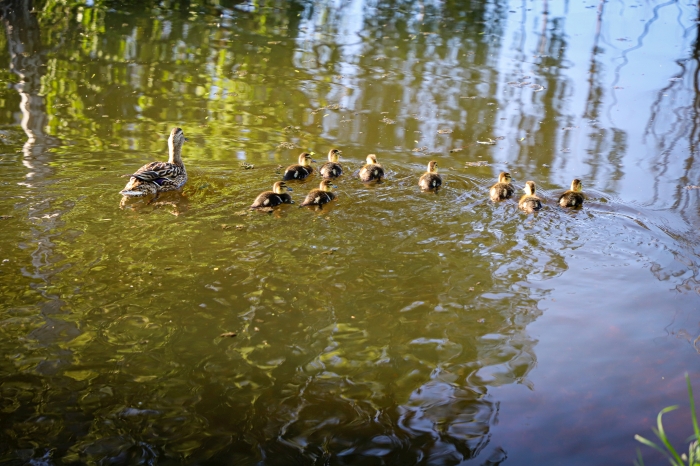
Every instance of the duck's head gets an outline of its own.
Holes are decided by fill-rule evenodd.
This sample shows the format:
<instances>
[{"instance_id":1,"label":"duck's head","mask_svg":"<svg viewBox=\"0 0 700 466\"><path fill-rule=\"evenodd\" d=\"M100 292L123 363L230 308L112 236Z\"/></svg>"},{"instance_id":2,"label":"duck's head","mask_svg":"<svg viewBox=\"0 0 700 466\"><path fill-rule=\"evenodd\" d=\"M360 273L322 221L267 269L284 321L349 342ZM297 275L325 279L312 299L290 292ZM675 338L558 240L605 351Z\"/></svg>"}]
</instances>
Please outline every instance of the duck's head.
<instances>
[{"instance_id":1,"label":"duck's head","mask_svg":"<svg viewBox=\"0 0 700 466\"><path fill-rule=\"evenodd\" d=\"M435 173L439 172L438 171L438 165L437 161L430 161L428 164L428 172Z\"/></svg>"},{"instance_id":2,"label":"duck's head","mask_svg":"<svg viewBox=\"0 0 700 466\"><path fill-rule=\"evenodd\" d=\"M322 191L330 192L332 187L333 187L332 182L332 180L322 180L320 184L319 189Z\"/></svg>"},{"instance_id":3,"label":"duck's head","mask_svg":"<svg viewBox=\"0 0 700 466\"><path fill-rule=\"evenodd\" d=\"M331 149L328 154L328 160L331 162L338 163L340 154L342 153L342 151L338 149Z\"/></svg>"},{"instance_id":4,"label":"duck's head","mask_svg":"<svg viewBox=\"0 0 700 466\"><path fill-rule=\"evenodd\" d=\"M582 192L582 183L580 179L574 179L571 183L571 191L578 192Z\"/></svg>"},{"instance_id":5,"label":"duck's head","mask_svg":"<svg viewBox=\"0 0 700 466\"><path fill-rule=\"evenodd\" d=\"M279 181L274 183L273 188L273 192L276 194L283 194L285 189L286 190L290 190L289 189L284 181Z\"/></svg>"},{"instance_id":6,"label":"duck's head","mask_svg":"<svg viewBox=\"0 0 700 466\"><path fill-rule=\"evenodd\" d=\"M368 154L366 158L366 163L369 164L377 164L377 158L375 154Z\"/></svg>"},{"instance_id":7,"label":"duck's head","mask_svg":"<svg viewBox=\"0 0 700 466\"><path fill-rule=\"evenodd\" d=\"M310 153L304 152L299 155L299 159L298 160L300 165L305 166L310 166L311 162L315 162L312 157L314 152Z\"/></svg>"},{"instance_id":8,"label":"duck's head","mask_svg":"<svg viewBox=\"0 0 700 466\"><path fill-rule=\"evenodd\" d=\"M501 172L499 175L498 180L499 182L504 183L511 183L512 179L511 174L508 172Z\"/></svg>"},{"instance_id":9,"label":"duck's head","mask_svg":"<svg viewBox=\"0 0 700 466\"><path fill-rule=\"evenodd\" d=\"M527 181L523 190L526 194L527 195L535 195L536 190L536 186L534 181Z\"/></svg>"},{"instance_id":10,"label":"duck's head","mask_svg":"<svg viewBox=\"0 0 700 466\"><path fill-rule=\"evenodd\" d=\"M181 147L188 139L186 138L182 129L178 127L176 127L171 130L170 136L168 142L170 147Z\"/></svg>"}]
</instances>

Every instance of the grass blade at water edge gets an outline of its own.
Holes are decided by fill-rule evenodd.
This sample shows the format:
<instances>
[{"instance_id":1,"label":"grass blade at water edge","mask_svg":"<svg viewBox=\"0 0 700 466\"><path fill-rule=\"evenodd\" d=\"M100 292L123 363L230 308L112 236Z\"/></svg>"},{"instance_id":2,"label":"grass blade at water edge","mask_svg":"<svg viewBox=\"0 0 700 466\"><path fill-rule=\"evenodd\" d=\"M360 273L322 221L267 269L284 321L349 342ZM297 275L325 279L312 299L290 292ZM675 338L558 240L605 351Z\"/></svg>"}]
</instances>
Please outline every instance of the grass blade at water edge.
<instances>
[{"instance_id":1,"label":"grass blade at water edge","mask_svg":"<svg viewBox=\"0 0 700 466\"><path fill-rule=\"evenodd\" d=\"M675 464L682 465L684 464L680 456L675 450L668 439L663 428L662 419L663 414L674 410L679 407L675 404L674 406L670 406L660 411L657 417L657 430L655 430L656 435L662 442L665 446L672 457L676 460Z\"/></svg>"},{"instance_id":2,"label":"grass blade at water edge","mask_svg":"<svg viewBox=\"0 0 700 466\"><path fill-rule=\"evenodd\" d=\"M685 374L687 383L689 398L690 407L691 413L691 417L693 424L694 432L696 441L700 441L700 427L699 429L695 408L691 383L690 384L690 379L688 373Z\"/></svg>"},{"instance_id":3,"label":"grass blade at water edge","mask_svg":"<svg viewBox=\"0 0 700 466\"><path fill-rule=\"evenodd\" d=\"M663 414L675 410L679 406L670 406L660 411L657 417L657 428L651 429L663 444L663 447L639 435L633 436L636 440L659 451L669 458L672 465L677 466L700 466L700 428L698 425L697 415L689 376L686 372L686 377L691 415L691 419L693 424L693 434L685 441L690 443L688 449L688 453L678 454L671 444L665 432L662 421ZM634 463L639 466L643 466L644 464L641 452L637 448L637 458Z\"/></svg>"},{"instance_id":4,"label":"grass blade at water edge","mask_svg":"<svg viewBox=\"0 0 700 466\"><path fill-rule=\"evenodd\" d=\"M637 441L655 449L665 455L670 457L669 453L661 447L653 442L637 434L634 437ZM643 464L643 462L640 463ZM641 461L641 456L640 459Z\"/></svg>"}]
</instances>

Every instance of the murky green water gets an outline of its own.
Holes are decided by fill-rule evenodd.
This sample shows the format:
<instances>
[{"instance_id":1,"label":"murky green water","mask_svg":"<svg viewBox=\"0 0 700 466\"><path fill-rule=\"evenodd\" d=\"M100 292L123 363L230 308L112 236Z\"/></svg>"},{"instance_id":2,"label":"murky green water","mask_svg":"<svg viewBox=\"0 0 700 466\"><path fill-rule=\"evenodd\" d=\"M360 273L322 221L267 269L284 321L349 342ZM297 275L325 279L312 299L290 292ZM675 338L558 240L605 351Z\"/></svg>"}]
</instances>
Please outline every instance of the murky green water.
<instances>
[{"instance_id":1,"label":"murky green water","mask_svg":"<svg viewBox=\"0 0 700 466\"><path fill-rule=\"evenodd\" d=\"M426 464L630 464L636 454L635 433L648 436L658 410L672 403L686 406L684 372L699 386L698 174L698 6L674 2L344 2L80 3L14 1L3 4L0 64L0 187L0 454L3 464ZM260 191L268 190L300 152L314 150L319 163L331 147L340 148L346 173L336 184L337 201L319 212L297 206L320 178L290 183L297 204L266 213L246 210ZM126 175L147 162L167 159L167 134L177 124L189 138L182 153L190 178L182 193L165 193L155 202L119 202ZM517 188L534 179L548 202L543 212L528 216L518 211L516 202L490 203L487 190L502 169L512 172ZM555 200L575 176L582 179L589 201L581 211L564 211ZM384 184L363 186L353 175L373 152L388 172ZM416 182L430 160L438 160L445 187L437 194L419 192ZM667 429L679 444L692 432L687 408L666 416ZM647 461L662 459L643 448Z\"/></svg>"}]
</instances>

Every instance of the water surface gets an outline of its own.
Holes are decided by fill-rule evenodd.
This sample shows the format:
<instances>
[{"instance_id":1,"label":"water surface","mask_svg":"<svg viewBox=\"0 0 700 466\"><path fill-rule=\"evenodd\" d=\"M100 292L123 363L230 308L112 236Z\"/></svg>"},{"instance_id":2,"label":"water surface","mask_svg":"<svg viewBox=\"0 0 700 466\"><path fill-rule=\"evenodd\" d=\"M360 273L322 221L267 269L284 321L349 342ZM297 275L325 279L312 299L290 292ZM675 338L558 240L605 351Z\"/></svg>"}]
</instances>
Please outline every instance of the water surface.
<instances>
[{"instance_id":1,"label":"water surface","mask_svg":"<svg viewBox=\"0 0 700 466\"><path fill-rule=\"evenodd\" d=\"M674 2L372 2L69 2L53 0L34 4L18 1L3 6L0 107L0 207L1 457L7 464L427 464L629 464L636 457L634 434L649 436L658 410L673 403L687 407L666 416L668 432L680 444L691 432L683 378L686 371L698 386L698 204L697 131L698 5ZM337 201L320 211L297 206L319 178L290 183L296 204L267 213L246 210L259 192L269 189L301 151L314 151L320 163L330 147L340 148L346 173L336 184ZM156 202L121 202L122 175L167 156L167 134L176 125L190 138L182 152L191 179L181 193L165 193ZM486 193L500 171L510 171L518 188L534 179L547 203L535 216L520 213L514 200L493 205ZM582 210L562 210L555 201L575 177L582 178L588 201ZM366 186L352 176L374 152L388 173L384 183ZM430 160L438 160L445 186L437 193L420 193L416 182ZM643 447L647 462L663 460Z\"/></svg>"}]
</instances>

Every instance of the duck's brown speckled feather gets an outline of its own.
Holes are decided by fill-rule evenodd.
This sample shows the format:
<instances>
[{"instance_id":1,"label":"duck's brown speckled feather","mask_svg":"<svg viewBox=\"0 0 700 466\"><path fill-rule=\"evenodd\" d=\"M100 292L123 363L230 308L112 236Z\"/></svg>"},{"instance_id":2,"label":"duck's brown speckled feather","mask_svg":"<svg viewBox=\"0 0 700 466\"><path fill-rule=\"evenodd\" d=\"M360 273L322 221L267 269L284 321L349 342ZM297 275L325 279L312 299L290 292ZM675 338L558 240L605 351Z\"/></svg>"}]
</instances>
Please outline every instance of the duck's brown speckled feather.
<instances>
[{"instance_id":1,"label":"duck's brown speckled feather","mask_svg":"<svg viewBox=\"0 0 700 466\"><path fill-rule=\"evenodd\" d=\"M173 163L165 162L151 162L138 169L131 177L147 183L153 183L158 186L157 190L162 191L176 190L183 186L187 180L187 174L184 167Z\"/></svg>"},{"instance_id":2,"label":"duck's brown speckled feather","mask_svg":"<svg viewBox=\"0 0 700 466\"><path fill-rule=\"evenodd\" d=\"M120 193L125 196L136 197L146 196L151 195L155 195L158 191L158 187L155 183L149 182L145 182L137 178L131 177L129 181L124 188Z\"/></svg>"}]
</instances>

